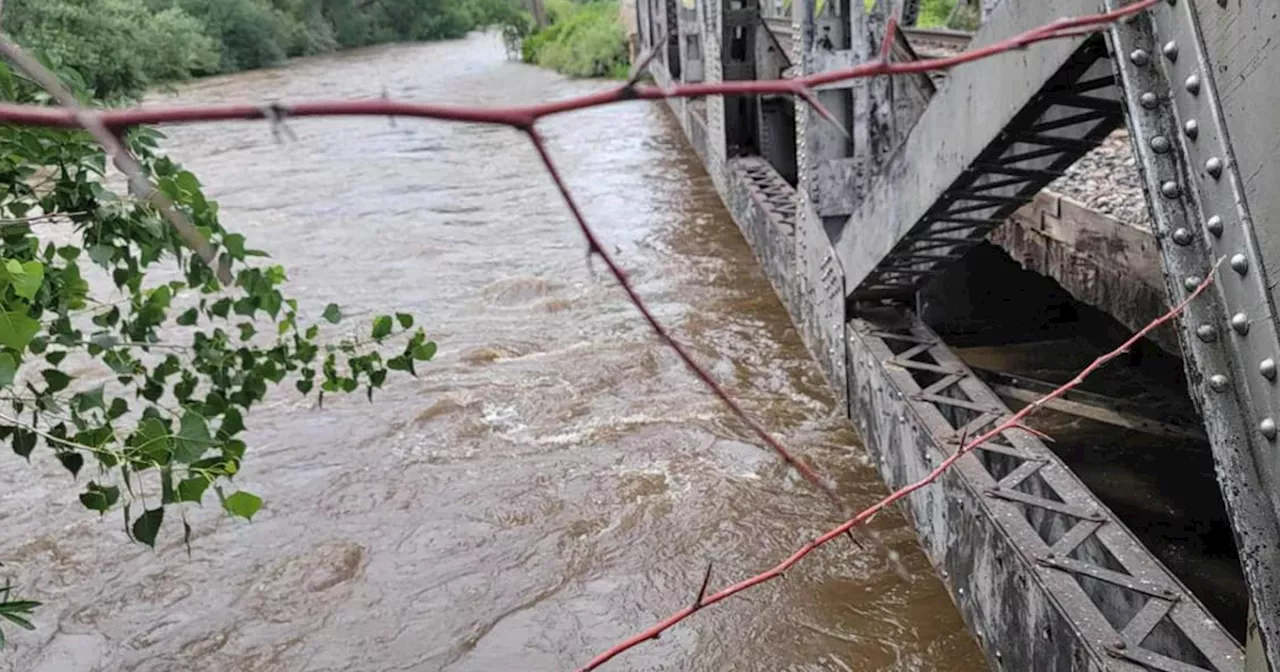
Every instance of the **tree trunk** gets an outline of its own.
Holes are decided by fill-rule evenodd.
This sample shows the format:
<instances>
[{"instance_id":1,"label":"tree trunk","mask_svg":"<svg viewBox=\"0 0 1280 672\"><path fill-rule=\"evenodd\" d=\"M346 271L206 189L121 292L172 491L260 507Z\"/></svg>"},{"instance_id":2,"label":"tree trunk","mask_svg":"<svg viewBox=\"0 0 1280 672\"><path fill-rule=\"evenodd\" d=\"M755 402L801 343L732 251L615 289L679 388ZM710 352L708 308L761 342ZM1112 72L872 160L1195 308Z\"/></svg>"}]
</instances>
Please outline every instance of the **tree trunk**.
<instances>
[{"instance_id":1,"label":"tree trunk","mask_svg":"<svg viewBox=\"0 0 1280 672\"><path fill-rule=\"evenodd\" d=\"M531 10L537 27L541 29L546 27L547 23L543 0L529 0Z\"/></svg>"}]
</instances>

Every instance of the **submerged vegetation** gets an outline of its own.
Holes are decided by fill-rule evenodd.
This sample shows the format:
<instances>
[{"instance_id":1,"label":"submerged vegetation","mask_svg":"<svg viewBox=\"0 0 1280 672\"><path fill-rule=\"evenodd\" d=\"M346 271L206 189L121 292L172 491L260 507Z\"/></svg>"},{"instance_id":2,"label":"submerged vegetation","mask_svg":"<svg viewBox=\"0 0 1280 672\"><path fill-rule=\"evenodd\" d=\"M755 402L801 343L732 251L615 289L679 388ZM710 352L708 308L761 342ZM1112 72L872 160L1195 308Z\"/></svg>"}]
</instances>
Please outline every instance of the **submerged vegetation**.
<instances>
[{"instance_id":1,"label":"submerged vegetation","mask_svg":"<svg viewBox=\"0 0 1280 672\"><path fill-rule=\"evenodd\" d=\"M626 29L620 19L618 0L549 0L546 4L547 26L524 37L521 47L521 58L526 62L549 68L573 77L605 77L624 78L630 68Z\"/></svg>"}]
</instances>

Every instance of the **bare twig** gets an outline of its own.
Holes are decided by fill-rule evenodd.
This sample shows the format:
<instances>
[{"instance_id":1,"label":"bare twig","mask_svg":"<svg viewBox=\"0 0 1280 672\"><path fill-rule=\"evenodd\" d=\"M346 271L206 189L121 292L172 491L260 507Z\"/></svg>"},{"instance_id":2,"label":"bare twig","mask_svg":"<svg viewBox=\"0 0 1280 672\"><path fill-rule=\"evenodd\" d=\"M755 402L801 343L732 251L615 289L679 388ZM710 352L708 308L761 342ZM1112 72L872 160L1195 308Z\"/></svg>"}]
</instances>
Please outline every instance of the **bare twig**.
<instances>
[{"instance_id":1,"label":"bare twig","mask_svg":"<svg viewBox=\"0 0 1280 672\"><path fill-rule=\"evenodd\" d=\"M86 212L53 212L21 218L5 219L0 219L0 228L14 226L24 226L45 221L50 221L62 218L69 218L89 214Z\"/></svg>"},{"instance_id":2,"label":"bare twig","mask_svg":"<svg viewBox=\"0 0 1280 672\"><path fill-rule=\"evenodd\" d=\"M629 88L633 87L637 84L647 68L666 45L666 28L664 26L658 37L654 42L650 49L641 56L632 67L627 82L624 88Z\"/></svg>"},{"instance_id":3,"label":"bare twig","mask_svg":"<svg viewBox=\"0 0 1280 672\"><path fill-rule=\"evenodd\" d=\"M896 38L896 34L898 26L896 15L890 15L885 33L880 50L880 61L885 64L889 63L893 44Z\"/></svg>"},{"instance_id":4,"label":"bare twig","mask_svg":"<svg viewBox=\"0 0 1280 672\"><path fill-rule=\"evenodd\" d=\"M190 219L147 179L138 161L102 121L99 114L82 109L73 94L60 83L55 75L6 37L0 34L0 53L10 60L55 98L71 114L77 125L87 130L112 158L115 165L127 177L135 192L145 200L150 200L164 217L172 224L184 242L200 256L209 267L216 270L223 285L230 285L232 281L229 265L218 263L217 251L198 231Z\"/></svg>"},{"instance_id":5,"label":"bare twig","mask_svg":"<svg viewBox=\"0 0 1280 672\"><path fill-rule=\"evenodd\" d=\"M708 587L712 572L713 565L712 561L708 563L701 586L693 604L695 609L702 607L703 603Z\"/></svg>"}]
</instances>

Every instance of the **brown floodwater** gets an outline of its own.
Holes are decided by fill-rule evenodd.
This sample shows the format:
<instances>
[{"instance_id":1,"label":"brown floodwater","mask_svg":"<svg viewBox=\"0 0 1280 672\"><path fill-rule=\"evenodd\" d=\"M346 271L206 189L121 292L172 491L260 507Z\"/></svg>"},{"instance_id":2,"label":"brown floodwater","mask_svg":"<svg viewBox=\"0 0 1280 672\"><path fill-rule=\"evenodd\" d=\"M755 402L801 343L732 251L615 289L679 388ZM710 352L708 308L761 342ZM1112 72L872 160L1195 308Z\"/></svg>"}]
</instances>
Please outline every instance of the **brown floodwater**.
<instances>
[{"instance_id":1,"label":"brown floodwater","mask_svg":"<svg viewBox=\"0 0 1280 672\"><path fill-rule=\"evenodd\" d=\"M399 376L371 405L361 397L327 400L322 410L283 387L250 417L250 452L237 482L268 501L253 523L229 520L211 506L186 512L195 530L188 558L178 525L166 526L156 551L127 542L118 512L100 520L78 504L77 489L46 452L30 466L10 455L0 476L0 571L41 602L34 634L14 631L0 668L25 671L565 670L693 600L707 562L713 563L712 589L767 568L837 520L829 503L783 467L659 344L610 278L586 262L585 245L526 140L510 129L386 119L290 120L294 140L276 141L265 124L240 123L167 129L166 150L197 173L222 206L223 221L289 269L290 289L312 321L329 301L359 321L392 308L412 312L441 347L417 380ZM658 313L754 415L833 478L849 507L868 505L885 491L708 179L662 107L639 101L546 121L548 141L584 211ZM779 580L717 605L609 665L617 670L875 670L969 672L986 669L981 655L902 517L884 514L872 522L884 541L903 555L908 581L882 555L835 542ZM478 35L463 41L372 49L299 61L282 68L201 81L152 98L186 103L274 99L380 97L487 104L555 99L602 88L507 60L497 37Z\"/></svg>"}]
</instances>

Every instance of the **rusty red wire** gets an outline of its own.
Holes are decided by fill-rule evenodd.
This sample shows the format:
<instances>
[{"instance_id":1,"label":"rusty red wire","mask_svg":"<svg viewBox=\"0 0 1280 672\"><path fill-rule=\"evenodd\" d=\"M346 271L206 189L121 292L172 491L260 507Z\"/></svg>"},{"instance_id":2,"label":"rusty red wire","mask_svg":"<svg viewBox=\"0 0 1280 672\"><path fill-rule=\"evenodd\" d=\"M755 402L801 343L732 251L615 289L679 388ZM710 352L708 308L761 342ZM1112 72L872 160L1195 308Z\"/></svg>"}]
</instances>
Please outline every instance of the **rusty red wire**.
<instances>
[{"instance_id":1,"label":"rusty red wire","mask_svg":"<svg viewBox=\"0 0 1280 672\"><path fill-rule=\"evenodd\" d=\"M730 95L789 94L801 98L832 123L835 119L817 102L813 87L861 78L944 70L1048 40L1077 37L1154 6L1160 0L1141 0L1114 11L1059 20L1001 41L947 57L906 62L891 62L886 55L898 23L891 18L878 61L787 80L759 80L680 84L667 88L633 83L581 97L532 105L487 108L377 100L218 105L183 107L142 107L92 111L0 103L0 123L69 128L84 127L85 116L113 131L139 125L247 120L268 120L275 124L288 117L347 116L406 117L510 126L526 133L588 243L588 253L599 256L632 303L654 331L719 399L783 460L838 503L834 488L755 421L659 322L631 284L626 273L605 248L583 216L535 126L544 117L626 101ZM891 504L930 483L969 452L1002 432L1015 430L1032 431L1020 421L1047 401L1075 387L1089 374L1130 347L1149 332L1175 317L1211 283L1212 274L1184 301L1134 335L1119 348L1097 359L1074 379L959 449L921 480L900 489L808 543L773 568L707 595L708 573L693 603L640 633L608 649L588 662L581 670L593 670L618 655L656 636L703 608L779 576L818 547L847 533Z\"/></svg>"}]
</instances>

